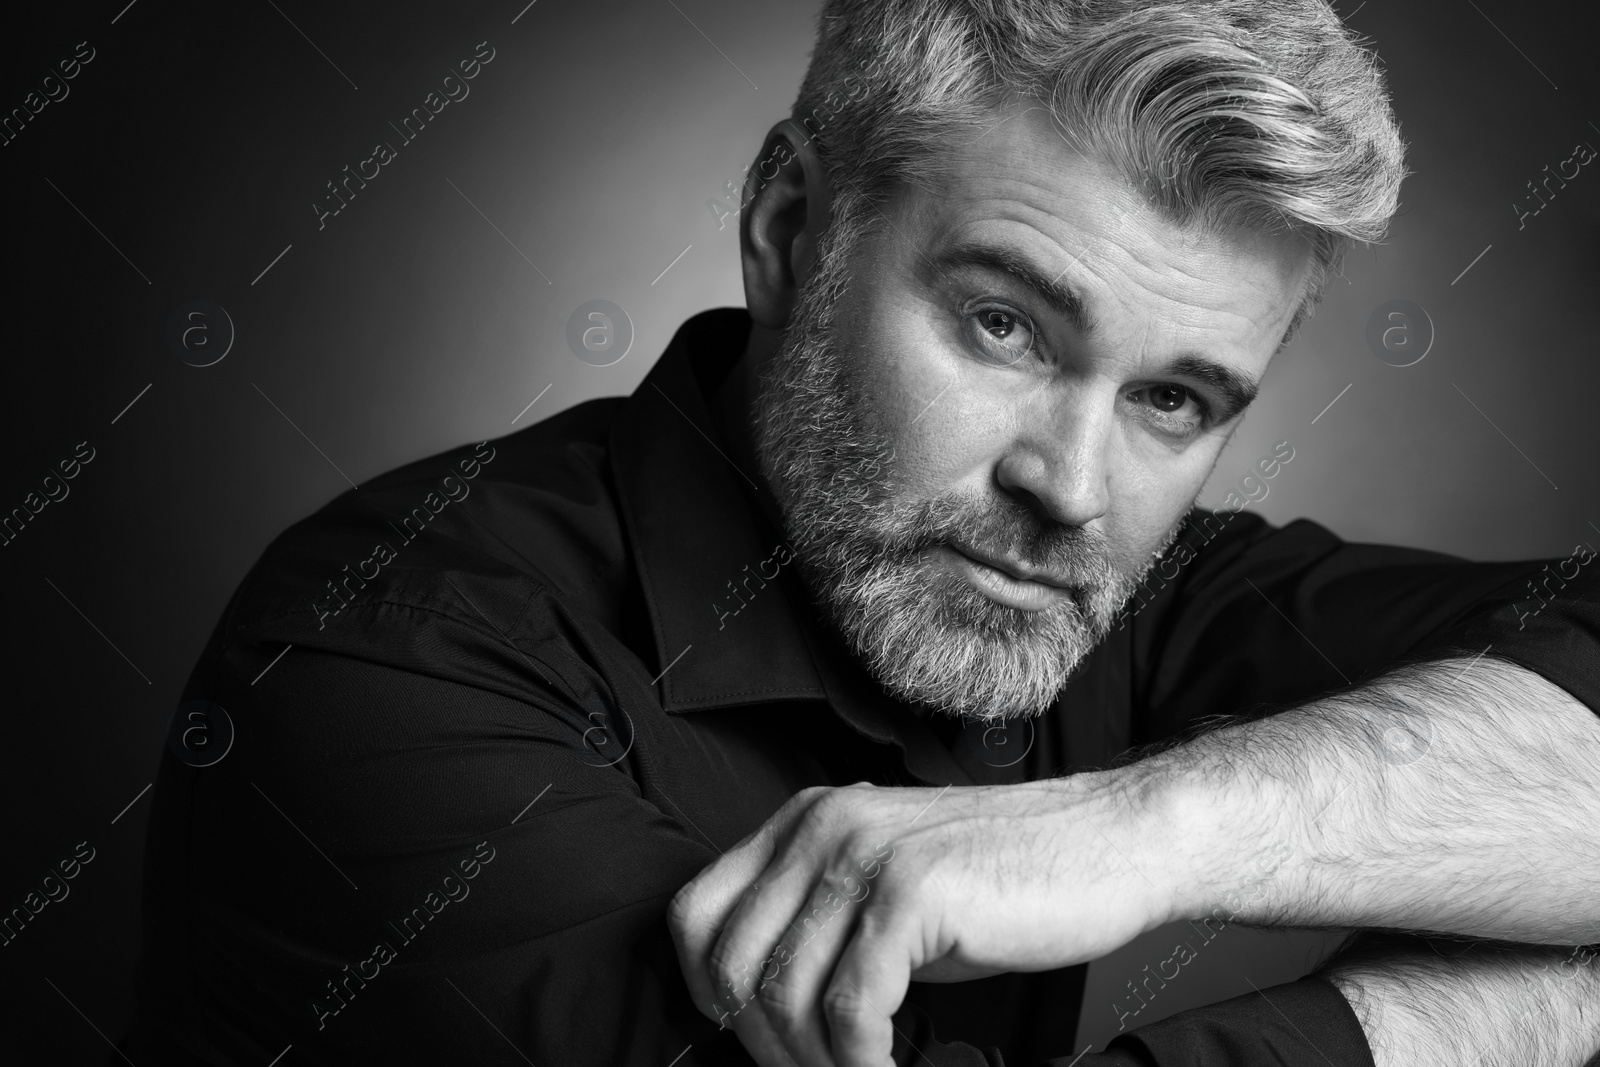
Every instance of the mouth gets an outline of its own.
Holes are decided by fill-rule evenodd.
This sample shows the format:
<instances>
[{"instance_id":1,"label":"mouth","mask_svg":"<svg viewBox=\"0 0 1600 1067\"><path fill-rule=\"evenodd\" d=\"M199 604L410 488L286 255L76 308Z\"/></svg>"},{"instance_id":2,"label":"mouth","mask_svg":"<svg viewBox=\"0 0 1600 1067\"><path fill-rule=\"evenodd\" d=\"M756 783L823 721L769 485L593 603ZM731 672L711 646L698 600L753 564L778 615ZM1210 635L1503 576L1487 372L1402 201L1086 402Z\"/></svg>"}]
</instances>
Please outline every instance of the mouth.
<instances>
[{"instance_id":1,"label":"mouth","mask_svg":"<svg viewBox=\"0 0 1600 1067\"><path fill-rule=\"evenodd\" d=\"M966 580L975 588L997 602L1028 611L1040 611L1074 597L1075 587L1064 581L1001 558L945 543L932 550L934 557L946 567Z\"/></svg>"}]
</instances>

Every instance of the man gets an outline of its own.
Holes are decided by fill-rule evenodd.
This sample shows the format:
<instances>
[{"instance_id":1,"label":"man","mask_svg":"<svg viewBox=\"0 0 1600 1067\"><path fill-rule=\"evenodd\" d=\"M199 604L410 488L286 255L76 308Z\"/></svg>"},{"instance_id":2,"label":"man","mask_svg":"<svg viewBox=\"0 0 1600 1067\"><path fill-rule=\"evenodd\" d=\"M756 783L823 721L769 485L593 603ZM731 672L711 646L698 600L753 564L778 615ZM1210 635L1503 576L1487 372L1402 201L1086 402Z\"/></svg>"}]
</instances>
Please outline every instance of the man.
<instances>
[{"instance_id":1,"label":"man","mask_svg":"<svg viewBox=\"0 0 1600 1067\"><path fill-rule=\"evenodd\" d=\"M1600 978L1582 946L1600 937L1600 611L1587 563L1473 564L1426 552L1343 544L1319 526L1192 511L1195 498L1264 373L1352 239L1376 239L1396 204L1401 150L1377 71L1320 2L1129 5L1035 0L836 0L828 5L795 118L770 132L740 222L747 307L692 318L632 397L587 402L510 437L412 464L348 494L282 536L239 588L185 697L236 732L227 758L201 766L177 741L160 774L151 829L143 997L129 1057L218 1064L313 1062L912 1064L1581 1064L1600 1047ZM1372 929L1310 978L1138 1028L1075 1061L1071 1038L1086 962L1169 920ZM1026 749L1018 760L989 758L995 729Z\"/></svg>"}]
</instances>

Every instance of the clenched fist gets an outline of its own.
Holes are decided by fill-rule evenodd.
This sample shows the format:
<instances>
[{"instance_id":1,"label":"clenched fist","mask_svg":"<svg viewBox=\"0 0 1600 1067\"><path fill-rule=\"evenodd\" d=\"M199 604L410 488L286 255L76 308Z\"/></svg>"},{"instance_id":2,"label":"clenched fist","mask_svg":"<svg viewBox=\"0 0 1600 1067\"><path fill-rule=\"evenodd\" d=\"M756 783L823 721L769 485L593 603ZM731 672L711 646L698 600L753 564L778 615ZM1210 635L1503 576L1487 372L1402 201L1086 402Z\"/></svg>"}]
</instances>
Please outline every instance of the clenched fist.
<instances>
[{"instance_id":1,"label":"clenched fist","mask_svg":"<svg viewBox=\"0 0 1600 1067\"><path fill-rule=\"evenodd\" d=\"M890 1062L893 1016L912 981L961 981L1008 971L1046 970L1095 959L1182 912L1179 888L1192 881L1190 855L1173 806L1148 775L1127 768L1023 785L951 788L817 787L801 791L759 829L677 892L669 918L683 973L701 1011L735 1030L751 1055L766 1067L882 1067Z\"/></svg>"}]
</instances>

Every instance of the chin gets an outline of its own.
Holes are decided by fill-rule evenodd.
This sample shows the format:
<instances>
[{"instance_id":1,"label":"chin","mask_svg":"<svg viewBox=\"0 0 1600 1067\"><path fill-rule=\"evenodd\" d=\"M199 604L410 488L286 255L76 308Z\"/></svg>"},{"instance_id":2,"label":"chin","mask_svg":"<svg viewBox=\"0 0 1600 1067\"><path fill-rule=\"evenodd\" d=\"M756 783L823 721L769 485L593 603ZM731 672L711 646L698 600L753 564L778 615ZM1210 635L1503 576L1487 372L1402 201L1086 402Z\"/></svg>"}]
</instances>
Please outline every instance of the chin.
<instances>
[{"instance_id":1,"label":"chin","mask_svg":"<svg viewBox=\"0 0 1600 1067\"><path fill-rule=\"evenodd\" d=\"M960 577L924 558L908 566L878 565L861 581L835 590L828 600L829 612L848 646L891 695L934 713L987 721L1037 716L1049 709L1075 669L1109 630L1112 611L1086 615L1080 601L1110 598L1075 593L1042 610L1028 610L997 602Z\"/></svg>"}]
</instances>

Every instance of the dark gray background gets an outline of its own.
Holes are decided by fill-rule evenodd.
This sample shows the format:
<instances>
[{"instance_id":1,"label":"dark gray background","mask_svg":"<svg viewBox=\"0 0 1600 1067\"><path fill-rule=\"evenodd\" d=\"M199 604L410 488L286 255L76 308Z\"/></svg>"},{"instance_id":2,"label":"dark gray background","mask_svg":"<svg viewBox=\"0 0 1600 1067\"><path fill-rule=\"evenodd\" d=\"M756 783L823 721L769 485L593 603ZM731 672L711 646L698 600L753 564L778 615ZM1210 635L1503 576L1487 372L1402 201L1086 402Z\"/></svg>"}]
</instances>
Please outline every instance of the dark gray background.
<instances>
[{"instance_id":1,"label":"dark gray background","mask_svg":"<svg viewBox=\"0 0 1600 1067\"><path fill-rule=\"evenodd\" d=\"M683 318L707 306L742 304L734 224L719 230L707 200L723 196L793 99L809 48L816 4L773 0L567 0L319 5L300 0L230 4L113 0L0 18L0 109L10 110L85 38L98 54L0 155L5 197L6 330L0 512L11 509L84 439L98 456L0 555L6 610L3 912L85 839L99 855L0 955L6 1043L53 1049L59 1062L98 1062L131 1014L146 787L185 678L235 584L277 531L356 482L451 445L493 437L534 421L589 397L630 392ZM1600 544L1595 456L1597 224L1600 178L1589 166L1519 232L1512 202L1581 140L1600 147L1593 74L1596 18L1555 0L1371 0L1343 6L1388 66L1414 170L1389 244L1357 252L1296 345L1278 361L1203 499L1213 504L1279 440L1296 450L1257 508L1276 522L1309 515L1351 539L1386 540L1492 559L1568 555L1579 540ZM1227 930L1138 1020L1291 977L1322 943L1312 936ZM344 211L319 232L312 203L451 70L487 39L497 57ZM628 357L603 369L576 360L564 342L568 313L597 297L625 307L638 333ZM1425 307L1438 336L1423 362L1400 369L1378 361L1363 339L1370 312L1397 297ZM238 331L228 357L208 368L187 367L167 345L168 317L191 299L223 305ZM1115 1031L1110 1001L1139 968L1171 954L1170 936L1155 932L1092 970L1082 1041Z\"/></svg>"}]
</instances>

